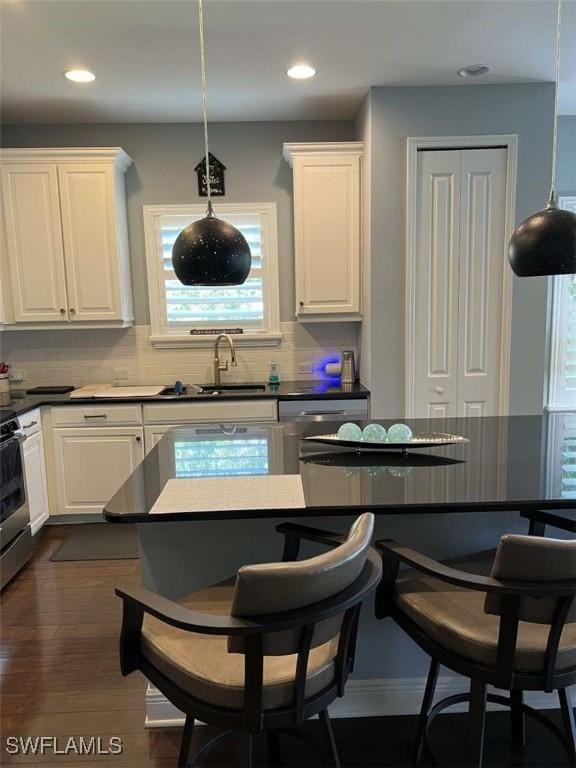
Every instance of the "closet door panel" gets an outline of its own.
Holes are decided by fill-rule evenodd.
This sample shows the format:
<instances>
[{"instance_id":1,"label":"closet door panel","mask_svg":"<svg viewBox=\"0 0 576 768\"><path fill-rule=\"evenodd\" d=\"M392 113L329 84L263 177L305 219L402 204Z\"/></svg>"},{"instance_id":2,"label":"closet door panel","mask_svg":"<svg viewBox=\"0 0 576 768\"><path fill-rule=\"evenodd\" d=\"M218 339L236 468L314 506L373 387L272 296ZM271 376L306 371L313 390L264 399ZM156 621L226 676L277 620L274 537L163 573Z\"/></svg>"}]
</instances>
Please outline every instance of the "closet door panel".
<instances>
[{"instance_id":1,"label":"closet door panel","mask_svg":"<svg viewBox=\"0 0 576 768\"><path fill-rule=\"evenodd\" d=\"M444 417L456 415L458 346L457 341L459 265L459 230L458 215L460 203L460 151L422 151L418 156L417 235L415 309L415 403L414 416L419 417Z\"/></svg>"},{"instance_id":2,"label":"closet door panel","mask_svg":"<svg viewBox=\"0 0 576 768\"><path fill-rule=\"evenodd\" d=\"M458 346L459 373L458 388L459 415L489 416L499 414L499 401L502 335L502 273L505 260L506 149L480 149L461 151L462 169L460 199L460 294Z\"/></svg>"}]
</instances>

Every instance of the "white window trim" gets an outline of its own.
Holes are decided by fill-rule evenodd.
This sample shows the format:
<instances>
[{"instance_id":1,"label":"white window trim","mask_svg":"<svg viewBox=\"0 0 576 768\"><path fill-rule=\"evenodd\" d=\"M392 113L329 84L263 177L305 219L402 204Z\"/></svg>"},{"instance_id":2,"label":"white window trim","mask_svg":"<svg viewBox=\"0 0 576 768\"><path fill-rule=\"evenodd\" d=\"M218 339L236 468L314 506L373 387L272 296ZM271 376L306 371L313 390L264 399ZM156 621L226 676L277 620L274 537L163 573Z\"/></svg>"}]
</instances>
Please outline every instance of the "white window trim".
<instances>
[{"instance_id":1,"label":"white window trim","mask_svg":"<svg viewBox=\"0 0 576 768\"><path fill-rule=\"evenodd\" d=\"M566 281L566 276L560 275L551 279L550 345L550 355L548 375L547 400L546 409L551 412L568 411L576 410L576 399L567 397L563 383L563 372L566 353L566 340L560 330L565 327L565 319L566 308L563 298L563 291ZM559 208L576 212L576 197L559 196L558 201Z\"/></svg>"},{"instance_id":2,"label":"white window trim","mask_svg":"<svg viewBox=\"0 0 576 768\"><path fill-rule=\"evenodd\" d=\"M159 288L163 280L162 263L158 256L156 237L158 218L168 215L203 215L206 210L205 204L188 204L184 205L144 205L143 212L151 329L150 341L155 347L174 348L199 347L213 346L216 335L196 336L169 329L164 322L163 301ZM277 213L276 203L223 203L217 202L216 213L222 215L238 213L257 213L263 218L262 237L265 242L264 251L266 255L263 264L265 305L267 313L265 320L265 330L249 332L234 337L235 344L242 346L274 346L280 344L282 337L280 330Z\"/></svg>"}]
</instances>

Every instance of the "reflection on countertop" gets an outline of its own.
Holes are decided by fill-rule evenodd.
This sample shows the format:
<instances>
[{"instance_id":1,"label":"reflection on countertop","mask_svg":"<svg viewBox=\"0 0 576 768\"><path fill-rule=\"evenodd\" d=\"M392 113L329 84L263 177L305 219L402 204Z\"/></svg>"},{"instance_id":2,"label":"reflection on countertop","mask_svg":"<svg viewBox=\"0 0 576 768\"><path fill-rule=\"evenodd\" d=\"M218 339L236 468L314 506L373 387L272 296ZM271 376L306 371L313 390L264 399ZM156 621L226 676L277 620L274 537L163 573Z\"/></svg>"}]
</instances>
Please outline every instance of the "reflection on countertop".
<instances>
[{"instance_id":1,"label":"reflection on countertop","mask_svg":"<svg viewBox=\"0 0 576 768\"><path fill-rule=\"evenodd\" d=\"M306 506L304 510L291 510L289 516L350 515L366 508L380 514L504 511L538 508L576 509L576 490L569 484L576 481L567 462L576 444L576 415L571 414L569 419L564 415L464 418L440 420L410 420L414 434L426 433L434 429L468 437L469 443L409 452L406 456L389 451L376 454L356 454L336 449L332 454L315 444L301 441L303 437L329 432L337 426L329 422L315 423L304 422L267 425L212 425L181 427L168 432L106 506L105 517L112 522L149 522L159 520L149 512L168 480L180 477L206 477L268 474L272 475L299 474L302 479ZM229 511L215 513L208 511L163 515L161 520L200 520L287 516L283 511ZM381 421L387 428L392 421Z\"/></svg>"}]
</instances>

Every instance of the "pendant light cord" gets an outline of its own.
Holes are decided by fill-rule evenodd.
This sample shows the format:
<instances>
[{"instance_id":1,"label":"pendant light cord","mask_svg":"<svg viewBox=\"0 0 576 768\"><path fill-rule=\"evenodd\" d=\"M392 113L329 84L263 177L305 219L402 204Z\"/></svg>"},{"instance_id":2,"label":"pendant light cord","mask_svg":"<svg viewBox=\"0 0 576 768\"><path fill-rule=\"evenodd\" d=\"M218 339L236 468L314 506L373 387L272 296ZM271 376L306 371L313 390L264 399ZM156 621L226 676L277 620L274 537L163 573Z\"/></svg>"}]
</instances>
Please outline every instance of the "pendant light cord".
<instances>
[{"instance_id":1,"label":"pendant light cord","mask_svg":"<svg viewBox=\"0 0 576 768\"><path fill-rule=\"evenodd\" d=\"M561 56L561 27L562 5L562 0L558 0L557 5L557 11L555 61L555 87L554 110L553 141L553 150L550 197L549 205L555 206L555 190L556 168L557 141L558 127L559 97Z\"/></svg>"},{"instance_id":2,"label":"pendant light cord","mask_svg":"<svg viewBox=\"0 0 576 768\"><path fill-rule=\"evenodd\" d=\"M203 0L198 0L199 35L200 41L201 88L202 92L203 121L205 153L205 165L208 206L208 215L212 215L211 189L210 178L209 150L208 131L207 104L207 92L206 77L205 54L204 23Z\"/></svg>"}]
</instances>

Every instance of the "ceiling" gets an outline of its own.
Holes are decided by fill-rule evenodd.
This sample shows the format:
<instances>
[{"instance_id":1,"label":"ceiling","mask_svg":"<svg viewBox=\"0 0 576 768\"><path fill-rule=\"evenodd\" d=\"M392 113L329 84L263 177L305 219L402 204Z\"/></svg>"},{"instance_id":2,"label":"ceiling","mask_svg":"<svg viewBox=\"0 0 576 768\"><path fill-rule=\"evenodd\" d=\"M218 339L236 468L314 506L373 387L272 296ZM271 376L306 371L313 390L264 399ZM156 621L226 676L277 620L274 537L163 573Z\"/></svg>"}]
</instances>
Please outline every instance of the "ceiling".
<instances>
[{"instance_id":1,"label":"ceiling","mask_svg":"<svg viewBox=\"0 0 576 768\"><path fill-rule=\"evenodd\" d=\"M371 85L397 86L471 84L456 75L458 68L474 64L490 64L491 73L473 84L554 81L555 3L546 0L205 0L210 119L219 121L329 119L352 119ZM197 121L201 115L195 0L0 0L1 69L0 92L3 122L168 122ZM576 114L576 1L565 0L560 101L562 114ZM300 59L315 65L318 76L308 81L290 81L284 74L287 67ZM69 83L62 75L65 70L82 67L92 70L98 78L90 86Z\"/></svg>"}]
</instances>

